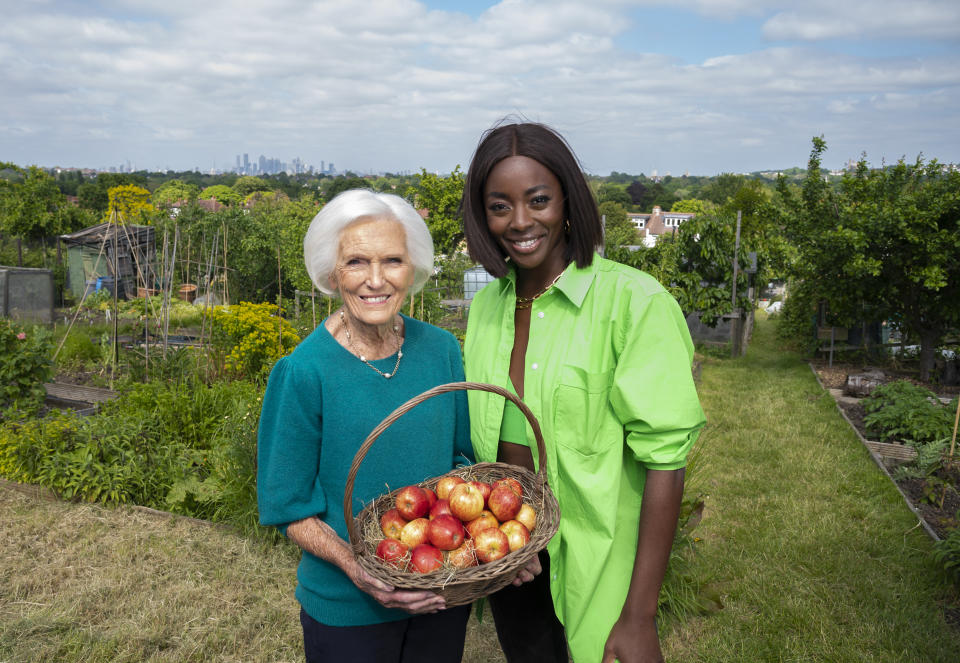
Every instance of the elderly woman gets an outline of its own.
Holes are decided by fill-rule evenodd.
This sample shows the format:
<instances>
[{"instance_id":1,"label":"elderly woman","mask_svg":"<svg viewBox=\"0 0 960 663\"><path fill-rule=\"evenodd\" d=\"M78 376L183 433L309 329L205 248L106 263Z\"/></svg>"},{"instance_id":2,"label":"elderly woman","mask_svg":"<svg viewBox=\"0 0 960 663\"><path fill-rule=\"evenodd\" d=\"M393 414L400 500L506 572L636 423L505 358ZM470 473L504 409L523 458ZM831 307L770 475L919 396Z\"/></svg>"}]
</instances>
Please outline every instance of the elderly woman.
<instances>
[{"instance_id":1,"label":"elderly woman","mask_svg":"<svg viewBox=\"0 0 960 663\"><path fill-rule=\"evenodd\" d=\"M467 379L513 388L539 419L547 446L548 480L559 501L562 515L559 531L541 557L543 571L532 584L508 588L489 598L499 638L509 663L567 662L567 644L576 663L649 662L662 660L655 624L658 594L674 537L682 495L685 458L705 421L690 372L693 348L682 313L674 299L649 275L594 254L603 239L599 211L578 162L563 138L543 124L522 123L501 125L484 135L469 166L461 205L470 255L498 278L475 296L470 309L465 347ZM503 461L533 469L532 436L516 406L476 390L469 395L473 444L479 461Z\"/></svg>"},{"instance_id":2,"label":"elderly woman","mask_svg":"<svg viewBox=\"0 0 960 663\"><path fill-rule=\"evenodd\" d=\"M384 417L410 398L440 384L464 379L459 345L452 334L400 314L405 297L421 288L434 268L432 239L420 215L402 198L365 190L350 190L335 197L314 218L304 240L305 263L312 282L324 293L338 295L343 304L272 370L264 398L258 441L258 501L261 524L276 526L303 550L298 570L296 596L300 604L307 661L407 662L412 661L461 661L469 606L446 609L443 599L431 592L399 590L370 576L357 563L348 544L342 504L349 467L359 446ZM465 391L435 397L413 409L384 432L366 456L354 485L354 512L385 491L444 473L472 456Z\"/></svg>"}]
</instances>

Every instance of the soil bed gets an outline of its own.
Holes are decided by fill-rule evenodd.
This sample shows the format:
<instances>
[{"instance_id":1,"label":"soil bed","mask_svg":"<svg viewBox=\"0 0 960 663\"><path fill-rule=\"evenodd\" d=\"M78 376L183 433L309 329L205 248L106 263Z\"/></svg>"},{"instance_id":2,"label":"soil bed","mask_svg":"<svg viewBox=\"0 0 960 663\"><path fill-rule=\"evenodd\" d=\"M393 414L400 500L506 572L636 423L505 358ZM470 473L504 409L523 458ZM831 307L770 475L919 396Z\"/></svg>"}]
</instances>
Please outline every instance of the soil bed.
<instances>
[{"instance_id":1,"label":"soil bed","mask_svg":"<svg viewBox=\"0 0 960 663\"><path fill-rule=\"evenodd\" d=\"M922 478L908 479L897 481L898 486L914 508L918 511L939 537L944 538L950 531L960 526L960 494L956 491L960 483L960 478L955 471L952 476L938 477L954 485L954 490L948 490L942 503L938 499L928 500L927 481ZM834 361L832 368L824 361L813 360L811 364L826 389L843 389L848 375L863 373L870 369L857 364L844 364ZM886 367L881 369L884 374L880 382L887 383L899 380L906 380L933 391L938 397L953 398L960 391L960 387L947 387L922 382L916 379L916 373L905 369L892 369ZM837 404L860 435L869 440L876 440L877 435L867 433L864 423L865 410L860 400L842 399ZM891 473L902 461L883 457L883 463ZM960 625L960 612L955 617L956 623ZM877 440L884 442L898 442L895 440ZM940 488L935 493L940 496Z\"/></svg>"}]
</instances>

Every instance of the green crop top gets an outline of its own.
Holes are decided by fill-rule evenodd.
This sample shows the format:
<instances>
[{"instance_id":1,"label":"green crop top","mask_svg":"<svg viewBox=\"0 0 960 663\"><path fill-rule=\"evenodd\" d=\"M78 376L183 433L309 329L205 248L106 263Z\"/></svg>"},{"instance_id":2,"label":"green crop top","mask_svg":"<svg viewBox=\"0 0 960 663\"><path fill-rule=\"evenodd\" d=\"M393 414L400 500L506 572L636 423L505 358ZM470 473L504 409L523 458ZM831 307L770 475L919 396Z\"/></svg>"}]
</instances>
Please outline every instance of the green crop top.
<instances>
[{"instance_id":1,"label":"green crop top","mask_svg":"<svg viewBox=\"0 0 960 663\"><path fill-rule=\"evenodd\" d=\"M503 415L500 431L500 440L526 446L527 442L526 430L528 423L526 417L520 409L511 400L506 400ZM516 396L516 392L511 383L506 388Z\"/></svg>"}]
</instances>

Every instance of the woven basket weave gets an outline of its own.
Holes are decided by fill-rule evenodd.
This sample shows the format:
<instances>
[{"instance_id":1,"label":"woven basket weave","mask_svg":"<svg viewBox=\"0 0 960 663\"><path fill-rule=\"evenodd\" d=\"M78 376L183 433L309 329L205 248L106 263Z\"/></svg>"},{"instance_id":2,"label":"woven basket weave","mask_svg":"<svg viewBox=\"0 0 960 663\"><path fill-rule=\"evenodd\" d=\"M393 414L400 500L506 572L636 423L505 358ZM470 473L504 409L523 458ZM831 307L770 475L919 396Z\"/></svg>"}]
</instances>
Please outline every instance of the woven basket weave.
<instances>
[{"instance_id":1,"label":"woven basket weave","mask_svg":"<svg viewBox=\"0 0 960 663\"><path fill-rule=\"evenodd\" d=\"M444 597L447 606L464 605L498 590L510 583L531 558L544 548L558 530L560 517L559 504L547 484L546 471L546 450L539 424L530 410L517 396L498 386L473 382L457 382L437 386L409 400L389 415L372 431L356 453L346 483L343 507L351 545L358 562L370 575L398 588L417 590L431 590ZM385 565L375 554L376 541L383 538L379 523L382 514L393 507L398 489L381 496L368 505L354 519L351 508L355 478L367 453L379 436L406 412L432 397L454 391L473 389L495 393L515 403L527 419L534 433L538 448L539 470L535 473L518 466L502 463L481 463L456 469L442 476L455 475L492 483L499 479L511 477L519 481L523 487L523 500L537 511L537 521L528 544L496 561L465 569L445 568L426 574L396 570ZM435 477L418 484L423 487L434 489L441 477Z\"/></svg>"}]
</instances>

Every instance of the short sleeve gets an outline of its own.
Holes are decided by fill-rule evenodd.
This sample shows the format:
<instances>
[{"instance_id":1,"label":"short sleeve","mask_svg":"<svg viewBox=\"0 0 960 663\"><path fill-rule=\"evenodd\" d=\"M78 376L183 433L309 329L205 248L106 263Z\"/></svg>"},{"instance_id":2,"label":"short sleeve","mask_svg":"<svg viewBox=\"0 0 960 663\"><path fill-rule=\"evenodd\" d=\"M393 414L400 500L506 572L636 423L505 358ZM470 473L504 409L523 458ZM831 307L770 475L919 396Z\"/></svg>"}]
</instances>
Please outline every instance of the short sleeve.
<instances>
[{"instance_id":1,"label":"short sleeve","mask_svg":"<svg viewBox=\"0 0 960 663\"><path fill-rule=\"evenodd\" d=\"M316 372L297 364L293 354L278 361L271 372L264 397L258 433L257 470L257 489L260 524L277 526L285 531L285 525L315 515L321 515L327 510L325 493L317 478L322 434L322 394Z\"/></svg>"},{"instance_id":2,"label":"short sleeve","mask_svg":"<svg viewBox=\"0 0 960 663\"><path fill-rule=\"evenodd\" d=\"M618 343L620 347L610 397L611 404L626 433L626 443L637 460L649 469L670 470L685 467L687 455L705 422L691 373L693 347L685 320L675 300L665 290L654 294L636 297L623 317Z\"/></svg>"}]
</instances>

